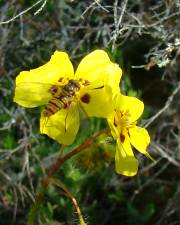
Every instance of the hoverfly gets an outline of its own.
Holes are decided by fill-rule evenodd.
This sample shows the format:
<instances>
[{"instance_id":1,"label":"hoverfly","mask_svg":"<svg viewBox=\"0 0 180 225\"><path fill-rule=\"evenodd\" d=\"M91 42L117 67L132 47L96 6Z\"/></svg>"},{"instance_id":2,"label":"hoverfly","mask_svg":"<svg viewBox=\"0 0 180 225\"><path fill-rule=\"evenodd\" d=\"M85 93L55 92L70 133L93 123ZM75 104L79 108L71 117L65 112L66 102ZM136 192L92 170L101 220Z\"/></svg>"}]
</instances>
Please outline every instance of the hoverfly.
<instances>
[{"instance_id":1,"label":"hoverfly","mask_svg":"<svg viewBox=\"0 0 180 225\"><path fill-rule=\"evenodd\" d=\"M45 133L44 132L45 127L52 127L59 129L60 120L58 123L51 123L50 118L62 110L66 111L66 116L61 120L64 121L64 129L66 133L67 127L67 123L68 117L74 118L77 114L77 107L74 107L73 100L77 98L76 94L80 89L80 85L87 86L90 84L87 80L83 80L81 79L77 80L71 79L66 82L67 83L62 82L62 78L60 78L59 81L53 84L37 82L22 82L17 85L16 91L16 95L21 95L22 99L18 98L18 100L22 106L29 107L29 103L33 107L41 105L45 105L42 111L42 115L43 119L41 120L41 124L43 124L41 129L41 133ZM87 117L86 111L82 108L81 102L88 103L89 99L88 94L82 96L81 101L76 101L81 112ZM25 100L23 96L24 91L27 97ZM98 89L103 87L97 87L92 89ZM36 105L38 100L41 104ZM33 100L31 97L33 94Z\"/></svg>"},{"instance_id":2,"label":"hoverfly","mask_svg":"<svg viewBox=\"0 0 180 225\"><path fill-rule=\"evenodd\" d=\"M56 85L53 85L49 90L49 91L52 95L52 99L47 103L43 111L44 116L47 117L48 117L55 114L57 112L62 109L65 109L69 107L72 101L75 96L76 92L79 91L80 87L80 85L78 81L76 80L70 79L67 84L63 85L60 90L60 87Z\"/></svg>"}]
</instances>

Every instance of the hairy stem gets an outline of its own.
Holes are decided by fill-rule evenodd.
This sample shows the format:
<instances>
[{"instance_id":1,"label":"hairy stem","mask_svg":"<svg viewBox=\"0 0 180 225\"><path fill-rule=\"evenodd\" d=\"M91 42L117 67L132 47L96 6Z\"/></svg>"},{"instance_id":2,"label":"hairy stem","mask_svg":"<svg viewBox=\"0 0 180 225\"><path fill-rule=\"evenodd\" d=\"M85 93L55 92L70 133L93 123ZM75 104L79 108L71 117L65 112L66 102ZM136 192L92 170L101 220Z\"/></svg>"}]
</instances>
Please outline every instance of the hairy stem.
<instances>
[{"instance_id":1,"label":"hairy stem","mask_svg":"<svg viewBox=\"0 0 180 225\"><path fill-rule=\"evenodd\" d=\"M47 182L55 185L63 190L64 190L64 191L71 200L76 209L77 213L79 217L80 224L85 224L82 213L81 212L80 208L76 199L73 195L67 188L65 185L58 180L53 178L49 178L49 182Z\"/></svg>"},{"instance_id":2,"label":"hairy stem","mask_svg":"<svg viewBox=\"0 0 180 225\"><path fill-rule=\"evenodd\" d=\"M94 139L107 131L107 129L103 129L103 130L96 132L89 138L87 139L79 146L72 151L68 153L63 157L62 156L62 151L60 151L60 153L56 160L52 165L50 168L48 173L46 177L42 180L40 190L36 193L35 200L35 201L29 212L28 216L28 220L27 225L33 225L37 214L41 204L44 198L45 193L47 188L49 184L50 178L54 176L61 166L63 164L68 160L79 153L87 147L93 143ZM61 147L64 148L64 146Z\"/></svg>"}]
</instances>

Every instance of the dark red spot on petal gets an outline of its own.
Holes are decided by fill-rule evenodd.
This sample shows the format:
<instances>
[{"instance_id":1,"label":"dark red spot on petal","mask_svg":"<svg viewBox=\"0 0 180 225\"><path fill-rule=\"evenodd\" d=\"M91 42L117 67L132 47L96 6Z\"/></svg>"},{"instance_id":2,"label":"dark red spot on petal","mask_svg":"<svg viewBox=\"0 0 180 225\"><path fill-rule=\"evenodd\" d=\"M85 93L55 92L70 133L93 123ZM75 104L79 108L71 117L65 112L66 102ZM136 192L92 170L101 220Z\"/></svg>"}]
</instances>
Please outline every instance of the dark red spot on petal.
<instances>
[{"instance_id":1,"label":"dark red spot on petal","mask_svg":"<svg viewBox=\"0 0 180 225\"><path fill-rule=\"evenodd\" d=\"M120 139L122 143L124 142L125 138L126 137L122 134L120 134Z\"/></svg>"},{"instance_id":2,"label":"dark red spot on petal","mask_svg":"<svg viewBox=\"0 0 180 225\"><path fill-rule=\"evenodd\" d=\"M51 87L49 91L52 95L56 94L58 90L58 87L55 85Z\"/></svg>"},{"instance_id":3,"label":"dark red spot on petal","mask_svg":"<svg viewBox=\"0 0 180 225\"><path fill-rule=\"evenodd\" d=\"M81 101L87 104L90 102L90 95L89 94L85 94L81 97Z\"/></svg>"}]
</instances>

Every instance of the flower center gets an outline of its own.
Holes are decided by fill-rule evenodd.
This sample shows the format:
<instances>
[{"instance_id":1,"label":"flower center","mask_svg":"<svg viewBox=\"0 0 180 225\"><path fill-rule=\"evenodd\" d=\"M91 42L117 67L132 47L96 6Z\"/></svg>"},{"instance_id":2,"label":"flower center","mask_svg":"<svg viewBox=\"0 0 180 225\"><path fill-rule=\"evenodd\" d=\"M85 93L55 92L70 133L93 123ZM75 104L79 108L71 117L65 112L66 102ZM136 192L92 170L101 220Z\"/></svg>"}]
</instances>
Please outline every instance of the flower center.
<instances>
[{"instance_id":1,"label":"flower center","mask_svg":"<svg viewBox=\"0 0 180 225\"><path fill-rule=\"evenodd\" d=\"M114 118L114 122L118 128L119 127L124 128L130 125L131 123L130 117L131 115L130 116L129 110L125 110L127 111L122 112L124 111L116 111L115 117Z\"/></svg>"},{"instance_id":2,"label":"flower center","mask_svg":"<svg viewBox=\"0 0 180 225\"><path fill-rule=\"evenodd\" d=\"M136 125L132 122L131 121L131 115L129 111L130 110L125 110L127 111L116 111L114 118L114 126L117 127L119 135L121 142L124 142L126 136L129 134L128 129L133 126Z\"/></svg>"},{"instance_id":3,"label":"flower center","mask_svg":"<svg viewBox=\"0 0 180 225\"><path fill-rule=\"evenodd\" d=\"M59 97L63 95L64 96L71 97L75 97L83 86L87 86L91 83L87 80L85 80L81 78L77 80L65 78L60 78L58 81L57 85L53 85L49 90L49 91L52 95L52 97Z\"/></svg>"},{"instance_id":4,"label":"flower center","mask_svg":"<svg viewBox=\"0 0 180 225\"><path fill-rule=\"evenodd\" d=\"M52 98L46 105L43 112L44 116L48 117L58 112L59 110L68 108L71 104L73 101L77 101L79 94L80 89L84 86L86 86L90 84L90 82L86 80L80 78L79 80L70 79L64 78L60 78L58 81L57 85L53 85L49 90L49 92L52 96ZM88 96L86 96L82 99L86 102L88 101Z\"/></svg>"}]
</instances>

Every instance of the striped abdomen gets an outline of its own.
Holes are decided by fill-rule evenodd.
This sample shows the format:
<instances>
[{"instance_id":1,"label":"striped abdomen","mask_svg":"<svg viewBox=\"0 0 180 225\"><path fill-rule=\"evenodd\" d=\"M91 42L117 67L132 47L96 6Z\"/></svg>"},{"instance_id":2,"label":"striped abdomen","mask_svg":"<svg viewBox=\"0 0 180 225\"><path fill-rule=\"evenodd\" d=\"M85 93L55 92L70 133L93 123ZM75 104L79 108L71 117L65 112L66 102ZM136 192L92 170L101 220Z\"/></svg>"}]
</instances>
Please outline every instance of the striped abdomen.
<instances>
[{"instance_id":1,"label":"striped abdomen","mask_svg":"<svg viewBox=\"0 0 180 225\"><path fill-rule=\"evenodd\" d=\"M48 117L53 115L59 111L59 110L67 108L70 103L70 101L69 97L65 96L61 96L59 97L53 97L46 105L44 109L44 113L43 111L44 116L47 116Z\"/></svg>"},{"instance_id":2,"label":"striped abdomen","mask_svg":"<svg viewBox=\"0 0 180 225\"><path fill-rule=\"evenodd\" d=\"M52 98L46 105L43 112L44 116L48 117L53 115L59 111L59 110L64 109L70 106L70 105L73 100L74 96L75 96L77 91L79 91L80 87L79 82L76 80L69 80L69 82L65 85L61 87L56 85L53 85L49 91L52 95Z\"/></svg>"}]
</instances>

